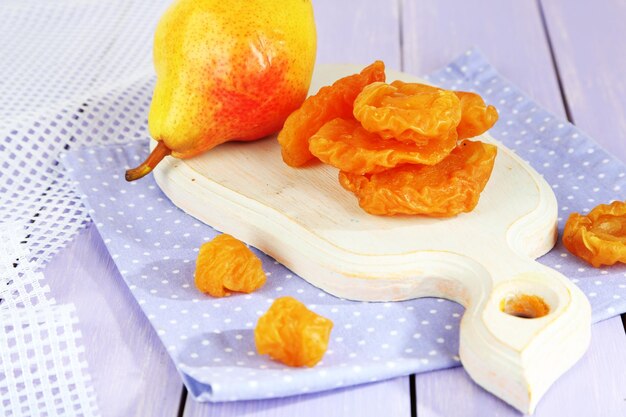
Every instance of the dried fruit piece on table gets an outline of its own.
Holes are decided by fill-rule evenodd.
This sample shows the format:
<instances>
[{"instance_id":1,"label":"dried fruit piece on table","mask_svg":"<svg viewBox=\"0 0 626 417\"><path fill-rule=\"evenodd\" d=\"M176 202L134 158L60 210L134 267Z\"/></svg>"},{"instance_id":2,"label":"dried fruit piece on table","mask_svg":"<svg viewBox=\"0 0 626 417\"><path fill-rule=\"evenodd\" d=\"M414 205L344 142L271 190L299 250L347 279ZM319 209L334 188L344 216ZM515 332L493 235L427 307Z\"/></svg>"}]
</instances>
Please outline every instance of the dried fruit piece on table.
<instances>
[{"instance_id":1,"label":"dried fruit piece on table","mask_svg":"<svg viewBox=\"0 0 626 417\"><path fill-rule=\"evenodd\" d=\"M459 124L457 128L458 138L463 139L471 138L480 135L488 130L495 124L498 119L498 112L494 106L486 104L480 95L474 93L457 91L455 93L460 100L462 116Z\"/></svg>"},{"instance_id":2,"label":"dried fruit piece on table","mask_svg":"<svg viewBox=\"0 0 626 417\"><path fill-rule=\"evenodd\" d=\"M312 154L323 162L350 173L362 174L379 172L405 163L422 164L432 164L440 162L449 154L450 150L444 149L433 143L422 145L402 142L392 139L383 139L377 134L368 132L356 120L335 119L325 124L315 135L309 139L309 148Z\"/></svg>"},{"instance_id":3,"label":"dried fruit piece on table","mask_svg":"<svg viewBox=\"0 0 626 417\"><path fill-rule=\"evenodd\" d=\"M570 252L596 267L604 265L612 265L618 262L626 263L626 202L616 201L608 205L602 204L597 206L585 216L578 213L572 213L566 223L563 235L563 244Z\"/></svg>"},{"instance_id":4,"label":"dried fruit piece on table","mask_svg":"<svg viewBox=\"0 0 626 417\"><path fill-rule=\"evenodd\" d=\"M322 87L318 93L306 99L300 108L292 113L285 122L281 131L278 136L278 141L281 146L281 151L284 162L289 165L295 167L302 166L314 157L309 151L308 140L314 134L327 122L336 118L351 118L354 100L364 87L373 82L385 80L384 65L383 61L377 61L363 69L359 74L351 75L338 80L330 86Z\"/></svg>"},{"instance_id":5,"label":"dried fruit piece on table","mask_svg":"<svg viewBox=\"0 0 626 417\"><path fill-rule=\"evenodd\" d=\"M312 367L320 361L327 349L330 333L333 326L332 321L317 314L307 309L305 305L291 297L283 297L275 300L270 308L264 315L260 317L254 332L256 348L259 354L269 354L271 358L290 366L305 366Z\"/></svg>"},{"instance_id":6,"label":"dried fruit piece on table","mask_svg":"<svg viewBox=\"0 0 626 417\"><path fill-rule=\"evenodd\" d=\"M460 99L453 92L418 83L406 83L399 81L395 81L391 84L386 84L381 82L373 83L363 89L354 102L354 117L359 120L365 129L386 139L394 139L420 145L439 146L443 152L449 152L455 147L457 139L456 129L461 119L461 110Z\"/></svg>"},{"instance_id":7,"label":"dried fruit piece on table","mask_svg":"<svg viewBox=\"0 0 626 417\"><path fill-rule=\"evenodd\" d=\"M258 289L266 283L266 276L262 268L262 262L244 243L227 234L222 234L201 246L196 263L195 278L195 285L201 291L215 297L221 297L229 295L229 291L249 293Z\"/></svg>"},{"instance_id":8,"label":"dried fruit piece on table","mask_svg":"<svg viewBox=\"0 0 626 417\"><path fill-rule=\"evenodd\" d=\"M465 140L437 165L418 165L406 164L379 173L362 175L340 172L339 177L340 184L346 189L353 192L358 198L360 206L368 213L378 215L419 214L437 217L447 217L472 210L477 205L481 191L483 190L491 174L497 150L496 146L484 143Z\"/></svg>"}]
</instances>

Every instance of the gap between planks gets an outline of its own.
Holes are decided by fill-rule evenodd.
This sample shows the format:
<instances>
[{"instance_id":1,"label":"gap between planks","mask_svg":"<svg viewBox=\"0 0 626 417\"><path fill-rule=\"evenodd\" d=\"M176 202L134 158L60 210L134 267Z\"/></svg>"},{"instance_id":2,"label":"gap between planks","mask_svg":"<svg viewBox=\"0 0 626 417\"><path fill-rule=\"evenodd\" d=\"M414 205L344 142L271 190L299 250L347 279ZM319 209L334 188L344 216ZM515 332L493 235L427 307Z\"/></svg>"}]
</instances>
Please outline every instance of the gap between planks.
<instances>
[{"instance_id":1,"label":"gap between planks","mask_svg":"<svg viewBox=\"0 0 626 417\"><path fill-rule=\"evenodd\" d=\"M562 79L555 53L553 43L551 37L542 3L542 0L536 0L537 6L539 13L549 52L556 78L558 87L565 112L566 119L574 125L574 121L564 88Z\"/></svg>"}]
</instances>

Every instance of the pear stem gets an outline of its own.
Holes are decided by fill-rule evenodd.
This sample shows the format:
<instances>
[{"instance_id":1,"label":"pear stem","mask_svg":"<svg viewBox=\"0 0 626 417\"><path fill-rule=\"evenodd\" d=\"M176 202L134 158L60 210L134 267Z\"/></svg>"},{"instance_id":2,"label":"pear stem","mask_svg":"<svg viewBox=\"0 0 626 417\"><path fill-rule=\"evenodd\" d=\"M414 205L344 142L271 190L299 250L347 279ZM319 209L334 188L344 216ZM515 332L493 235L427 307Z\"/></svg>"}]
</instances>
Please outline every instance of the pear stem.
<instances>
[{"instance_id":1,"label":"pear stem","mask_svg":"<svg viewBox=\"0 0 626 417\"><path fill-rule=\"evenodd\" d=\"M163 141L159 141L158 145L156 146L145 161L137 167L126 171L125 176L126 181L130 182L141 178L150 173L163 158L171 154L171 150L165 145Z\"/></svg>"}]
</instances>

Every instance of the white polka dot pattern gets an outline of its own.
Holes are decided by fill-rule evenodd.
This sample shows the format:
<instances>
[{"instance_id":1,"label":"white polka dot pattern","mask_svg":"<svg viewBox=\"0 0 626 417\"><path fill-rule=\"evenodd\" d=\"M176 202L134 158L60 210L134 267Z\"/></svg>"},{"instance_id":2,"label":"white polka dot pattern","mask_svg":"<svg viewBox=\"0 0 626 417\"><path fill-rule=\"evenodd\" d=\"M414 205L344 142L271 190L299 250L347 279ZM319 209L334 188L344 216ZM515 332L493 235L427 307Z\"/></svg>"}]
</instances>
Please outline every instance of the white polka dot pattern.
<instances>
[{"instance_id":1,"label":"white polka dot pattern","mask_svg":"<svg viewBox=\"0 0 626 417\"><path fill-rule=\"evenodd\" d=\"M219 233L177 209L160 191L151 177L128 184L123 179L123 170L147 155L146 142L136 144L91 148L68 153L64 163L91 208L90 213L123 277L180 370L191 393L202 400L222 401L282 396L322 390L458 365L458 327L463 308L453 303L435 298L393 303L350 302L333 297L308 284L271 258L253 249L261 257L268 282L260 291L246 295L238 294L215 300L197 292L192 283L198 246ZM448 67L430 76L431 81L449 87L477 91L499 108L501 118L492 133L527 160L555 187L564 219L571 210L584 211L598 203L621 197L626 185L623 165L609 156L576 128L546 113L499 76L478 53L471 51ZM320 364L311 369L292 369L255 354L253 330L257 320L275 298L284 295L293 295L316 312L331 319L335 324L327 353ZM589 296L594 309L595 321L626 311L626 268L593 269L571 256L560 245L539 261L560 270L575 281ZM114 127L112 134L126 135Z\"/></svg>"}]
</instances>

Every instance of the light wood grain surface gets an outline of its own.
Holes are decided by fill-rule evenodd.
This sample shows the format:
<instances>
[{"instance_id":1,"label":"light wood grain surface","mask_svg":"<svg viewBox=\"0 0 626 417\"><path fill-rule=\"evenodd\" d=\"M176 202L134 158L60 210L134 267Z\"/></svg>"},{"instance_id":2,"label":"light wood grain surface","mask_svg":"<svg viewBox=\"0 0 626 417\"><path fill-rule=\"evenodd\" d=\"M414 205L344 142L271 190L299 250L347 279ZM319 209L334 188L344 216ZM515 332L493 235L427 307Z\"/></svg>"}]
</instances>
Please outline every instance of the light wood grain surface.
<instances>
[{"instance_id":1,"label":"light wood grain surface","mask_svg":"<svg viewBox=\"0 0 626 417\"><path fill-rule=\"evenodd\" d=\"M564 116L563 104L560 98L556 75L552 64L545 33L542 27L538 5L536 1L524 1L474 0L470 1L402 0L402 14L404 71L417 74L423 74L442 67L469 48L477 47L500 72L546 109L559 116Z\"/></svg>"},{"instance_id":2,"label":"light wood grain surface","mask_svg":"<svg viewBox=\"0 0 626 417\"><path fill-rule=\"evenodd\" d=\"M592 343L588 352L574 369L565 374L548 392L538 406L535 416L557 417L562 416L621 416L626 415L625 393L622 376L626 371L626 363L623 359L626 346L626 337L620 320L614 318L592 326ZM521 414L499 400L482 390L468 379L462 367L449 370L416 375L417 415L421 417L478 417L491 416L506 417L521 416Z\"/></svg>"},{"instance_id":3,"label":"light wood grain surface","mask_svg":"<svg viewBox=\"0 0 626 417\"><path fill-rule=\"evenodd\" d=\"M544 9L548 35L554 49L555 58L569 112L573 122L611 152L626 160L626 28L624 21L626 14L626 2L619 0L608 0L598 2L559 0L545 0L541 2Z\"/></svg>"},{"instance_id":4,"label":"light wood grain surface","mask_svg":"<svg viewBox=\"0 0 626 417\"><path fill-rule=\"evenodd\" d=\"M85 352L102 416L175 416L178 411L182 389L181 380L169 356L121 277L95 226L91 225L49 263L44 273L50 283L52 294L59 303L74 303L79 318Z\"/></svg>"},{"instance_id":5,"label":"light wood grain surface","mask_svg":"<svg viewBox=\"0 0 626 417\"><path fill-rule=\"evenodd\" d=\"M554 0L537 1L459 0L444 2L433 0L376 0L358 1L314 0L319 34L319 62L343 62L366 63L382 57L390 67L421 74L440 67L471 46L478 46L500 71L550 111L560 116L566 116L564 97L575 122L616 155L626 162L626 115L623 76L626 72L624 21L626 14L624 2L619 0L597 2ZM227 404L198 404L181 395L182 384L164 349L122 282L95 228L91 226L49 264L45 272L57 299L77 304L84 344L102 415L113 416L197 416L297 415L426 416L519 416L517 412L475 386L461 368L418 375L411 394L409 377L371 385L288 399ZM626 339L619 317L594 326L591 349L586 357L554 386L537 409L536 416L626 416ZM545 27L542 20L542 7L545 12Z\"/></svg>"},{"instance_id":6,"label":"light wood grain surface","mask_svg":"<svg viewBox=\"0 0 626 417\"><path fill-rule=\"evenodd\" d=\"M188 398L183 417L211 417L244 416L274 417L317 416L364 416L379 417L384 415L395 416L411 416L411 404L409 396L409 378L398 378L393 380L327 392L272 400L250 401L231 403L212 404L198 403Z\"/></svg>"}]
</instances>

